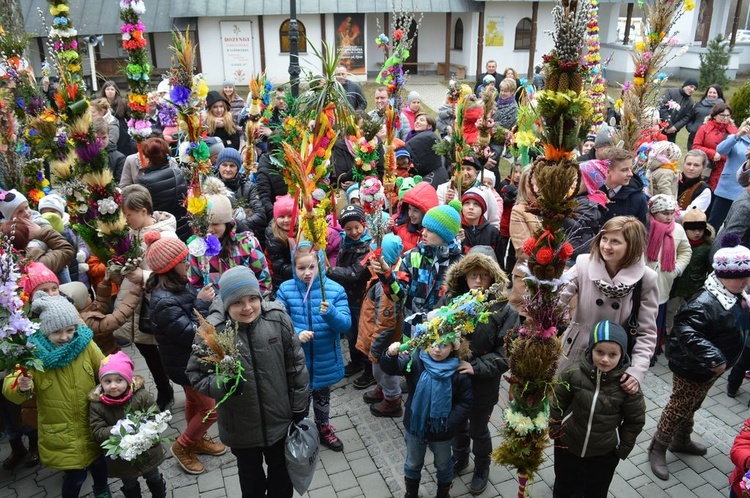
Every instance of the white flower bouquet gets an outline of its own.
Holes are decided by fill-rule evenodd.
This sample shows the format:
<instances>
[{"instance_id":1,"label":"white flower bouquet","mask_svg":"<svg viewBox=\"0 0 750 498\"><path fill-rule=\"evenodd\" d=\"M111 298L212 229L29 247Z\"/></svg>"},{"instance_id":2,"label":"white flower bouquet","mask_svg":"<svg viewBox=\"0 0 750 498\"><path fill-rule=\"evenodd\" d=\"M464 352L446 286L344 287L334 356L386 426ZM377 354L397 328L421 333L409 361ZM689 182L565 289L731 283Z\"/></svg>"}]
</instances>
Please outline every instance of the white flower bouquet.
<instances>
[{"instance_id":1,"label":"white flower bouquet","mask_svg":"<svg viewBox=\"0 0 750 498\"><path fill-rule=\"evenodd\" d=\"M118 421L110 431L111 436L100 445L106 452L105 456L115 459L119 458L131 462L154 446L163 442L172 442L161 435L167 428L172 416L170 411L158 412L154 406L145 411L138 411L126 414L125 418Z\"/></svg>"}]
</instances>

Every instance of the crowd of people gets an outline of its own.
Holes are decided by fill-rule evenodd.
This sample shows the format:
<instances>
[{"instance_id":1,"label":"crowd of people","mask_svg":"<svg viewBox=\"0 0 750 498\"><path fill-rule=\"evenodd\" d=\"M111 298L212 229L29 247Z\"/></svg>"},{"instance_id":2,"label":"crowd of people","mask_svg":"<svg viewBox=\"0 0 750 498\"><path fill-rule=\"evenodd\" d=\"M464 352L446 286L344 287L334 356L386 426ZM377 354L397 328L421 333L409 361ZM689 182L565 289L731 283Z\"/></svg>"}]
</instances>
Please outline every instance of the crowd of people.
<instances>
[{"instance_id":1,"label":"crowd of people","mask_svg":"<svg viewBox=\"0 0 750 498\"><path fill-rule=\"evenodd\" d=\"M203 187L208 198L209 232L221 242L215 256L193 257L186 244L192 234L184 202L188 185L176 161L177 117L167 98L170 83L163 81L149 97L153 136L140 144L140 155L127 132L125 99L115 84L108 81L91 107L95 132L106 145L110 167L121 188L123 212L134 244L143 248L141 265L124 277L107 269L70 227L65 198L52 190L32 212L26 198L16 190L3 191L0 202L4 234L14 233L13 245L29 260L21 286L41 329L31 337L45 369L11 372L5 377L0 407L11 451L2 468L43 465L64 471L62 496L75 498L90 471L96 497L111 496L106 477L121 477L125 497L141 497L140 476L154 497L166 495L166 483L158 469L165 455L157 445L135 464L104 457L100 446L128 408L167 410L174 402L174 384L185 390L185 421L170 451L186 474L202 474L206 468L197 455L235 454L243 497L292 497L292 484L285 465L284 444L290 426L311 414L322 444L334 451L347 451L331 423L331 388L348 376L375 417L403 417L406 498L417 498L427 447L434 453L439 498L448 497L453 479L475 461L469 491L479 495L487 488L492 448L489 418L500 397L500 380L509 367L504 340L525 321L526 240L543 226L535 208L540 194L532 175L501 146L488 156L467 155L459 165L448 164L432 147L455 127L455 105L446 100L434 120L413 90L404 101L395 148L397 182L388 191L391 215L377 252L352 172L355 151L348 137L340 137L331 159L332 182L346 199L337 216L329 219L326 251L289 237L299 223L295 203L272 156L287 108L284 87L272 90L271 119L259 127L257 172L244 171L246 102L230 81L207 95L203 116L213 171ZM614 145L613 128L604 123L577 151L581 179L575 216L564 222L573 251L560 296L569 311L569 326L559 331L563 347L551 413L551 436L556 440L554 497L605 497L619 460L627 458L646 419L641 387L649 368L664 356L673 374L673 390L648 450L651 469L659 479L669 479L666 451L703 455L707 449L692 439L693 415L718 377L731 369L727 395L735 398L750 367L750 302L744 291L750 281L750 160L750 122L734 124L720 87L713 85L693 104L696 82L688 79L681 88L666 91L659 112L663 140L647 141L635 152ZM435 311L468 291L502 288L485 322L465 337L446 335L412 354L402 353L401 345L420 333ZM244 380L232 391L198 356L200 314L221 334L233 331ZM490 85L498 88L496 122L511 131L517 122L521 81L513 68L498 74L496 61L490 61L470 92L475 100ZM352 113L365 113L368 99L340 67L335 75L347 94ZM155 400L121 347L133 343L143 356L156 388ZM747 426L731 452L738 469L732 476L733 494L747 470ZM389 103L387 87L375 90L373 116L382 115ZM673 142L683 127L690 133L690 150L684 154ZM471 144L477 133L466 113L465 137ZM206 435L218 423L220 443ZM541 88L545 77L540 67L533 82ZM459 186L452 168L461 169Z\"/></svg>"}]
</instances>

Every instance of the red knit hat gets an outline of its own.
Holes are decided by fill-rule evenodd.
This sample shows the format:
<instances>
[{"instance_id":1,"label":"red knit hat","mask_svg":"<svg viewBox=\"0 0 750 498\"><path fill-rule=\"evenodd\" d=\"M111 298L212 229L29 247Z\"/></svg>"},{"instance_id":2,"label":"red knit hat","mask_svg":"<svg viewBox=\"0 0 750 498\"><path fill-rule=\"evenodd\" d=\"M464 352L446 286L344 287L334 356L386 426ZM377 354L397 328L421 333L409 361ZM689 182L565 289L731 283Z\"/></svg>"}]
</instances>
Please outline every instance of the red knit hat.
<instances>
[{"instance_id":1,"label":"red knit hat","mask_svg":"<svg viewBox=\"0 0 750 498\"><path fill-rule=\"evenodd\" d=\"M438 206L439 202L435 188L427 182L423 181L418 183L404 195L402 200L403 202L415 207L425 214L428 211L432 208Z\"/></svg>"},{"instance_id":2,"label":"red knit hat","mask_svg":"<svg viewBox=\"0 0 750 498\"><path fill-rule=\"evenodd\" d=\"M294 204L294 198L288 194L283 196L277 196L276 200L273 207L273 214L274 218L278 218L286 215L291 216L293 212Z\"/></svg>"},{"instance_id":3,"label":"red knit hat","mask_svg":"<svg viewBox=\"0 0 750 498\"><path fill-rule=\"evenodd\" d=\"M36 288L47 283L56 283L59 287L59 281L56 275L42 263L38 262L31 262L26 269L27 274L22 279L21 284L26 295L31 297Z\"/></svg>"},{"instance_id":4,"label":"red knit hat","mask_svg":"<svg viewBox=\"0 0 750 498\"><path fill-rule=\"evenodd\" d=\"M182 241L175 237L166 237L162 238L161 233L157 231L150 231L145 234L144 239L147 245L145 259L149 269L158 274L162 274L166 273L185 260L188 254L188 248Z\"/></svg>"},{"instance_id":5,"label":"red knit hat","mask_svg":"<svg viewBox=\"0 0 750 498\"><path fill-rule=\"evenodd\" d=\"M481 192L478 188L472 187L464 193L461 199L462 206L467 200L473 200L479 204L482 210L482 216L487 210L487 203Z\"/></svg>"}]
</instances>

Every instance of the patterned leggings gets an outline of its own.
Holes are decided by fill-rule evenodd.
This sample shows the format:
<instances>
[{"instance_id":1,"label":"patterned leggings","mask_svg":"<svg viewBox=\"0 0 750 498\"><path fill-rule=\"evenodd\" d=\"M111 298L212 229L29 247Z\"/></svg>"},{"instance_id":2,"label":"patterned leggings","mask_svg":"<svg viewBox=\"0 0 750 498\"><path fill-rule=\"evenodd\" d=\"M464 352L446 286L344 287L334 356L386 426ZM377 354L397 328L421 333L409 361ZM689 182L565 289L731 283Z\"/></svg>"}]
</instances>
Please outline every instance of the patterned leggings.
<instances>
[{"instance_id":1,"label":"patterned leggings","mask_svg":"<svg viewBox=\"0 0 750 498\"><path fill-rule=\"evenodd\" d=\"M311 391L311 395L316 426L319 428L329 424L330 404L330 387L323 387Z\"/></svg>"},{"instance_id":2,"label":"patterned leggings","mask_svg":"<svg viewBox=\"0 0 750 498\"><path fill-rule=\"evenodd\" d=\"M694 414L702 404L715 379L705 383L693 382L673 373L673 389L668 403L664 409L657 426L658 430L665 439L664 443L669 443L674 435L680 432L688 434L692 431L694 420Z\"/></svg>"}]
</instances>

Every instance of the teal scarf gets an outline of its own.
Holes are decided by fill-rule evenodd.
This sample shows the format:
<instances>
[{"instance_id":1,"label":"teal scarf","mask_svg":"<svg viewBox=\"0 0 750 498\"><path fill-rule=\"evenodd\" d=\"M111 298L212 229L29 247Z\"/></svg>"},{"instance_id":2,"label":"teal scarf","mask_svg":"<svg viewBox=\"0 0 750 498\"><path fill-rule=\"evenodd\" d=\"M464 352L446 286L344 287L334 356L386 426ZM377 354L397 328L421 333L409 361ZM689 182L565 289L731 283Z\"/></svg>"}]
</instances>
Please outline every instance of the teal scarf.
<instances>
[{"instance_id":1,"label":"teal scarf","mask_svg":"<svg viewBox=\"0 0 750 498\"><path fill-rule=\"evenodd\" d=\"M57 347L43 334L39 331L33 334L28 340L37 347L35 354L38 358L42 360L44 369L51 370L63 367L69 364L83 352L91 341L93 337L93 332L89 327L84 324L79 324L72 340L63 346Z\"/></svg>"},{"instance_id":2,"label":"teal scarf","mask_svg":"<svg viewBox=\"0 0 750 498\"><path fill-rule=\"evenodd\" d=\"M414 393L411 405L411 415L409 431L422 439L426 432L437 433L446 431L448 419L452 405L452 376L460 364L457 357L450 357L437 363L423 350L419 350L419 357L423 364L424 370L419 379Z\"/></svg>"}]
</instances>

